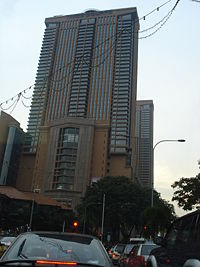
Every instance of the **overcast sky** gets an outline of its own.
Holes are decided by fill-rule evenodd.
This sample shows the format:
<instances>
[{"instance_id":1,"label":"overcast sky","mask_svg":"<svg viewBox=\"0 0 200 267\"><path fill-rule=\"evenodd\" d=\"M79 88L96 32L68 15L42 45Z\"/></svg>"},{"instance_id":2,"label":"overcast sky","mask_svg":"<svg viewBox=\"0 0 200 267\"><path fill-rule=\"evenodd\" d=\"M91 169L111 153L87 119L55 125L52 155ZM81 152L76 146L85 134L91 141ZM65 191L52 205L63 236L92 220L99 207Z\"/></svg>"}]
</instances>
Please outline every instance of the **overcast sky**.
<instances>
[{"instance_id":1,"label":"overcast sky","mask_svg":"<svg viewBox=\"0 0 200 267\"><path fill-rule=\"evenodd\" d=\"M165 139L186 139L186 143L170 142L161 143L156 147L154 159L155 173L155 189L167 200L171 200L173 192L171 188L172 183L182 177L191 177L196 175L199 171L197 162L200 158L200 39L200 3L189 0L180 0L176 10L164 26L155 34L148 38L139 40L137 100L152 99L154 103L154 145L159 141ZM1 90L0 99L1 103L13 97L23 90L34 84L45 26L44 21L46 17L79 13L91 8L102 10L109 9L132 7L137 7L139 17L142 17L167 1L167 0L54 0L0 0L0 86ZM140 31L152 26L166 15L177 1L172 0L167 4L140 22ZM30 101L24 99L24 105L20 102L7 111L21 123L21 127L26 131L29 109L23 105L30 106ZM14 101L9 101L2 106L7 109ZM184 212L176 207L176 213L181 216ZM33 90L28 90L26 96L31 96ZM140 37L152 32L144 32Z\"/></svg>"}]
</instances>

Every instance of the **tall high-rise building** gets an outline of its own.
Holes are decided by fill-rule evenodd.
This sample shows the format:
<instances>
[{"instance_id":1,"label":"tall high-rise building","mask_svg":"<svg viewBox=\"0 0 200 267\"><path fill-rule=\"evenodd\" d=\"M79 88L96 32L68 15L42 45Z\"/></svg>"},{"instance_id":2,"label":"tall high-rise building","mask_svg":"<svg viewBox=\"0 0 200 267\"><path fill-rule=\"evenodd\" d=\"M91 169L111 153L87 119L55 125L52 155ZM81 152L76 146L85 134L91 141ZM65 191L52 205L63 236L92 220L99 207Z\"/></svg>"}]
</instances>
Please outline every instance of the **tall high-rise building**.
<instances>
[{"instance_id":1,"label":"tall high-rise building","mask_svg":"<svg viewBox=\"0 0 200 267\"><path fill-rule=\"evenodd\" d=\"M140 100L142 101L137 101L136 110L135 134L135 143L136 165L136 176L137 178L143 186L151 188L152 184L153 168L153 114L154 110L153 101L151 100Z\"/></svg>"},{"instance_id":2,"label":"tall high-rise building","mask_svg":"<svg viewBox=\"0 0 200 267\"><path fill-rule=\"evenodd\" d=\"M45 193L55 198L75 205L78 198L82 197L87 186L92 181L107 175L116 175L133 176L134 163L133 150L133 142L135 118L137 80L137 64L138 30L139 26L136 8L126 8L124 9L108 10L104 11L90 10L80 14L52 17L45 20L46 27L39 61L28 125L26 140L24 150L28 157L35 154L35 164L31 174L33 178L32 187L37 186L41 187ZM19 185L26 184L20 180ZM22 173L20 179L24 179Z\"/></svg>"}]
</instances>

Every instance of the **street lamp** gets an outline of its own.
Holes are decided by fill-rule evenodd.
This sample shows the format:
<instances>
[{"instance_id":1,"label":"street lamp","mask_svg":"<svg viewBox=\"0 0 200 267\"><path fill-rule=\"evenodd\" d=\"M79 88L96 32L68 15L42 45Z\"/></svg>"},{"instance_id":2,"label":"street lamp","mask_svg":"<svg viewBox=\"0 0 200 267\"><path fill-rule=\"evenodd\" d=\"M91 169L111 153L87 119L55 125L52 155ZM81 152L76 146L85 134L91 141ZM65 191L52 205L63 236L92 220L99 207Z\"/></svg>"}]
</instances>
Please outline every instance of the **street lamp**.
<instances>
[{"instance_id":1,"label":"street lamp","mask_svg":"<svg viewBox=\"0 0 200 267\"><path fill-rule=\"evenodd\" d=\"M161 140L156 143L153 148L153 168L152 183L151 198L151 207L155 206L154 205L154 151L157 145L163 142L185 142L185 139L176 139L178 140L174 139L163 139L165 140Z\"/></svg>"},{"instance_id":2,"label":"street lamp","mask_svg":"<svg viewBox=\"0 0 200 267\"><path fill-rule=\"evenodd\" d=\"M89 203L85 206L84 215L83 230L83 234L85 234L85 229L86 221L87 209L89 206L96 205L100 205L103 203L99 202L96 203L94 202L90 203Z\"/></svg>"},{"instance_id":3,"label":"street lamp","mask_svg":"<svg viewBox=\"0 0 200 267\"><path fill-rule=\"evenodd\" d=\"M103 242L103 238L104 226L104 221L105 207L105 192L103 195L102 211L102 217L101 232L101 242Z\"/></svg>"},{"instance_id":4,"label":"street lamp","mask_svg":"<svg viewBox=\"0 0 200 267\"><path fill-rule=\"evenodd\" d=\"M87 208L91 205L102 205L102 211L101 226L101 241L103 241L104 224L104 220L105 208L105 192L103 195L103 202L101 203L102 202L92 203L88 203L88 205L86 205L84 212L84 219L83 230L83 234L85 233L85 229L86 219Z\"/></svg>"},{"instance_id":5,"label":"street lamp","mask_svg":"<svg viewBox=\"0 0 200 267\"><path fill-rule=\"evenodd\" d=\"M37 189L37 188L33 190L33 196L31 208L30 220L29 225L30 230L31 232L32 222L33 216L34 206L35 198L34 200L34 195L35 193L39 193L40 191L40 189Z\"/></svg>"}]
</instances>

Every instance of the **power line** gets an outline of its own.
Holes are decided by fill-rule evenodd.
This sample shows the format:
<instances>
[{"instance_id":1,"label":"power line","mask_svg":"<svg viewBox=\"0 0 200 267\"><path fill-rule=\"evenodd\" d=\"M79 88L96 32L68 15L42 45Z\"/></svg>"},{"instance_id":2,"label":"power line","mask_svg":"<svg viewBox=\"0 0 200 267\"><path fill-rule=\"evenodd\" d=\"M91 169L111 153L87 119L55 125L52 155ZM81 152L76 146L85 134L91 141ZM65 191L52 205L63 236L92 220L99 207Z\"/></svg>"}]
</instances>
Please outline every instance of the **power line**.
<instances>
[{"instance_id":1,"label":"power line","mask_svg":"<svg viewBox=\"0 0 200 267\"><path fill-rule=\"evenodd\" d=\"M21 96L24 91L24 93L28 90L32 89L32 87L37 85L38 84L42 81L38 81L24 90L19 93L13 97L1 103L0 104L0 109L4 110L8 110L13 106L15 108L20 98L17 97L20 95L21 98ZM169 13L160 21L153 26L142 31L140 31L140 33L151 30L157 26L162 22L163 22L158 29L157 29L152 33L142 37L137 38L140 39L144 39L149 37L155 34L158 30L162 28L169 18L180 0L178 0L175 5ZM46 79L47 81L56 73L61 72L62 69L67 69L73 62L75 65L78 58L78 69L80 64L80 62L81 58L83 63L84 62L87 64L84 58L84 56L89 53L83 53L80 57L76 57L76 56L69 62L66 65L44 78L44 82ZM169 0L157 7L148 13L135 21L135 23L143 19L144 20L155 12L159 10L173 0ZM113 35L109 37L105 40L101 42L93 48L92 47L92 51L96 49L100 46L107 42L112 38L115 37L115 39L113 44L110 48L110 53L111 53L115 46L117 38L116 33L113 34ZM15 102L9 107L5 109L1 106L4 104L14 100L14 98L17 98ZM93 67L98 67L104 63L106 59L109 55L109 48L107 51L107 56L101 62L96 65L91 66ZM119 37L123 32L124 31L128 31L124 28L122 28L122 30L118 33ZM53 82L58 82L63 81L63 78L57 81L50 80L51 84ZM63 87L65 88L71 83L72 77L71 77L70 81ZM44 85L39 98L40 99L43 92L43 90L46 84L46 81ZM68 75L72 73L73 69L73 67L69 74ZM99 56L95 58L91 58L94 60L98 58ZM24 103L23 101L23 106L27 107ZM61 89L56 90L61 92ZM52 90L55 91L56 89ZM106 56L106 51L105 54ZM24 95L23 96L25 99ZM13 112L14 108L12 111Z\"/></svg>"}]
</instances>

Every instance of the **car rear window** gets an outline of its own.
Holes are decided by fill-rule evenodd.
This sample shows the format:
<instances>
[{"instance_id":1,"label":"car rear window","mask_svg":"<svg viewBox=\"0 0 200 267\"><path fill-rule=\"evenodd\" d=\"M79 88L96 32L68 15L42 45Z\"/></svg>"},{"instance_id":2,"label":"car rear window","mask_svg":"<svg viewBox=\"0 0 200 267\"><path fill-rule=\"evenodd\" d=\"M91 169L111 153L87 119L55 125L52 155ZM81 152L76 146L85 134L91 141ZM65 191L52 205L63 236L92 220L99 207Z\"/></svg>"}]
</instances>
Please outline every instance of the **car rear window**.
<instances>
[{"instance_id":1,"label":"car rear window","mask_svg":"<svg viewBox=\"0 0 200 267\"><path fill-rule=\"evenodd\" d=\"M154 245L143 245L141 250L141 254L144 255L149 255L152 250L158 246Z\"/></svg>"},{"instance_id":2,"label":"car rear window","mask_svg":"<svg viewBox=\"0 0 200 267\"><path fill-rule=\"evenodd\" d=\"M115 250L119 253L122 253L124 249L125 245L121 244L118 244Z\"/></svg>"},{"instance_id":3,"label":"car rear window","mask_svg":"<svg viewBox=\"0 0 200 267\"><path fill-rule=\"evenodd\" d=\"M134 244L130 244L126 245L126 246L124 250L124 254L127 254L128 255L134 246Z\"/></svg>"}]
</instances>

